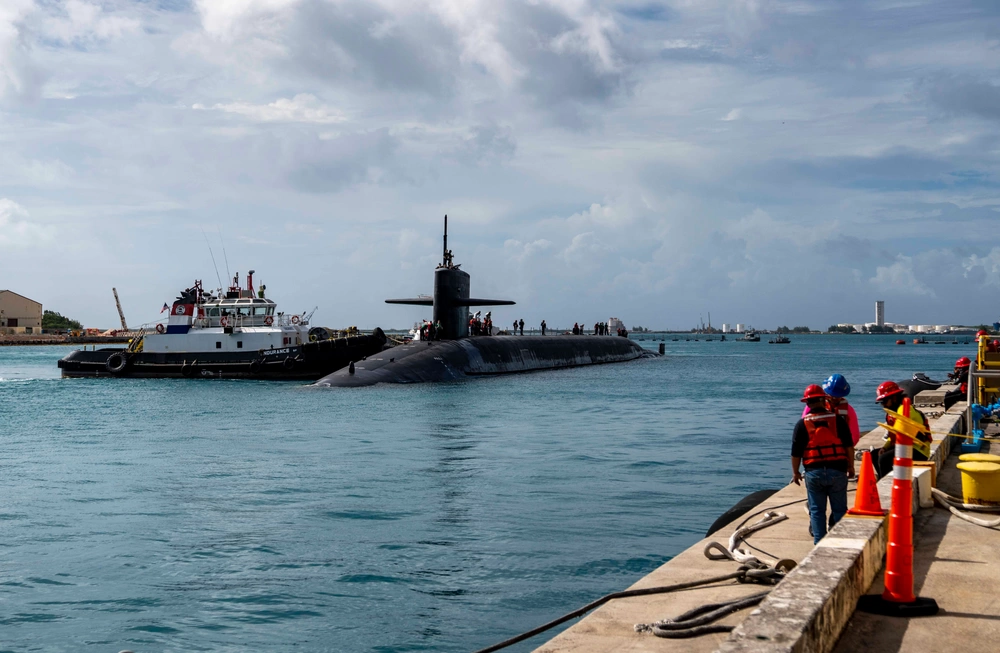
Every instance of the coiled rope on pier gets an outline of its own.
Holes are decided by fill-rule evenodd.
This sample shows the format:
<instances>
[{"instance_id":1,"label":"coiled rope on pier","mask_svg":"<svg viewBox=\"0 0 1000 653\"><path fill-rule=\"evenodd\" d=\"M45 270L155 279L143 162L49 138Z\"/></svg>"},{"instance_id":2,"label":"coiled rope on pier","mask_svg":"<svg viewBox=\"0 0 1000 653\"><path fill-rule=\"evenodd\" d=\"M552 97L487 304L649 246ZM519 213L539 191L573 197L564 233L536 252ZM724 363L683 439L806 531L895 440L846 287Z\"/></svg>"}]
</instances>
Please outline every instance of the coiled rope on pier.
<instances>
[{"instance_id":1,"label":"coiled rope on pier","mask_svg":"<svg viewBox=\"0 0 1000 653\"><path fill-rule=\"evenodd\" d=\"M750 581L775 585L797 564L788 558L768 563L739 547L750 535L788 519L787 515L773 510L761 510L744 519L729 538L728 547L714 541L707 544L704 550L705 556L711 560L732 560L740 563L745 573L740 582ZM658 637L675 639L688 638L714 633L731 632L734 626L711 623L719 619L761 602L769 592L764 592L728 601L703 605L688 611L674 618L669 618L649 624L635 624L636 632L650 632ZM765 515L752 525L746 526L747 521L763 511Z\"/></svg>"},{"instance_id":2,"label":"coiled rope on pier","mask_svg":"<svg viewBox=\"0 0 1000 653\"><path fill-rule=\"evenodd\" d=\"M714 624L710 623L748 607L757 605L770 593L767 591L730 601L703 605L688 611L672 619L667 619L649 624L635 624L635 632L650 632L658 637L676 639L695 637L713 633L730 632L735 628L728 625Z\"/></svg>"},{"instance_id":3,"label":"coiled rope on pier","mask_svg":"<svg viewBox=\"0 0 1000 653\"><path fill-rule=\"evenodd\" d=\"M728 547L714 541L707 544L704 550L705 556L711 560L732 560L746 566L761 577L766 577L770 576L769 570L780 570L782 574L791 570L795 565L794 561L783 559L772 562L767 562L758 558L740 546L750 535L788 519L784 513L769 510L765 512L762 518L750 526L744 526L748 520L760 512L745 519L729 538Z\"/></svg>"},{"instance_id":4,"label":"coiled rope on pier","mask_svg":"<svg viewBox=\"0 0 1000 653\"><path fill-rule=\"evenodd\" d=\"M606 595L580 608L536 628L488 647L479 650L474 653L490 653L507 647L532 637L576 617L581 616L611 600L616 599L667 593L709 585L730 580L737 580L741 582L763 582L749 576L749 569L742 567L734 573L693 581L664 586L622 591Z\"/></svg>"},{"instance_id":5,"label":"coiled rope on pier","mask_svg":"<svg viewBox=\"0 0 1000 653\"><path fill-rule=\"evenodd\" d=\"M748 562L742 564L736 572L716 577L664 586L616 592L604 596L576 610L531 630L475 652L480 653L492 653L532 637L574 618L579 617L613 599L662 594L709 585L730 580L774 585L784 578L785 574L795 566L795 562L790 560L779 560L773 566L738 548L739 544L753 533L785 520L787 516L769 509L755 512L745 518L731 538L729 550L718 543L711 543L705 550L706 556L712 559L736 560L737 555ZM659 637L678 638L693 637L716 632L730 632L734 627L721 625L710 625L710 622L760 602L765 598L768 591L727 602L708 604L687 612L674 619L668 619L652 624L635 624L636 632L651 632ZM765 516L750 527L743 528L747 521L765 511ZM710 555L711 544L715 544L721 553ZM804 501L797 500L774 507L776 509Z\"/></svg>"}]
</instances>

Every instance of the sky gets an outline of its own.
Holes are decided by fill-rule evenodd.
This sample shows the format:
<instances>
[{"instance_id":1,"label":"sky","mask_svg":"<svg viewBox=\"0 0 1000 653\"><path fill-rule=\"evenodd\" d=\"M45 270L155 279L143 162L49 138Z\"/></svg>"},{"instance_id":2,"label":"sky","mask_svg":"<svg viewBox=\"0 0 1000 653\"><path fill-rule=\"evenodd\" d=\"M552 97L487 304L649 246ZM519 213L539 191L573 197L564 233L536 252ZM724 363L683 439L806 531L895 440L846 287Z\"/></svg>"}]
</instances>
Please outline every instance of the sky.
<instances>
[{"instance_id":1,"label":"sky","mask_svg":"<svg viewBox=\"0 0 1000 653\"><path fill-rule=\"evenodd\" d=\"M2 0L0 12L0 284L92 327L117 326L112 286L117 288L130 326L157 320L161 306L198 278L211 289L252 268L282 310L297 312L318 308L313 324L408 327L429 310L383 304L383 299L431 292L444 214L455 259L472 275L472 296L513 299L517 306L497 308L494 321L559 326L620 316L628 326L688 329L703 319L764 328L873 321L875 300L885 300L888 322L973 325L1000 319L1000 5L994 2L694 0L668 2L561 0Z\"/></svg>"}]
</instances>

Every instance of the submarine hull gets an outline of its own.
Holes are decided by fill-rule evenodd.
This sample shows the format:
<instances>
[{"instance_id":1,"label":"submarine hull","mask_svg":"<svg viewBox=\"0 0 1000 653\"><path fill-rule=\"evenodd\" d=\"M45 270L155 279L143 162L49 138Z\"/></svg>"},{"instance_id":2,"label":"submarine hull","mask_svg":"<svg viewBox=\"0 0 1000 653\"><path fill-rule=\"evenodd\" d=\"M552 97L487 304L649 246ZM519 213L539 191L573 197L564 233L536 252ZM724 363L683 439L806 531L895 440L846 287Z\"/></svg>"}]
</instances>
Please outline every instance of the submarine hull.
<instances>
[{"instance_id":1,"label":"submarine hull","mask_svg":"<svg viewBox=\"0 0 1000 653\"><path fill-rule=\"evenodd\" d=\"M347 367L319 379L314 385L322 387L357 387L385 383L416 383L460 380L472 376L493 375L574 367L586 365L624 362L655 355L629 339L612 336L482 336L456 340L420 341L386 350L377 355L356 363L353 373Z\"/></svg>"}]
</instances>

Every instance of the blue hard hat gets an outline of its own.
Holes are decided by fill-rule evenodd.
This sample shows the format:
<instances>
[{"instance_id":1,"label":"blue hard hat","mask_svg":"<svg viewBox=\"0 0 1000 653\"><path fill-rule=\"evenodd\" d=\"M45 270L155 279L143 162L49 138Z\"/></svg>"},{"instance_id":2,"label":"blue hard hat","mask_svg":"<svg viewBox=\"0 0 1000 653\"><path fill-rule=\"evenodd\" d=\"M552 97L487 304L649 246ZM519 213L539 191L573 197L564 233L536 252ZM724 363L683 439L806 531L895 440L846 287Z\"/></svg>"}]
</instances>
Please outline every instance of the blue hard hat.
<instances>
[{"instance_id":1,"label":"blue hard hat","mask_svg":"<svg viewBox=\"0 0 1000 653\"><path fill-rule=\"evenodd\" d=\"M845 377L840 374L833 374L825 380L822 386L823 390L829 395L833 397L840 398L847 397L850 393L850 386Z\"/></svg>"}]
</instances>

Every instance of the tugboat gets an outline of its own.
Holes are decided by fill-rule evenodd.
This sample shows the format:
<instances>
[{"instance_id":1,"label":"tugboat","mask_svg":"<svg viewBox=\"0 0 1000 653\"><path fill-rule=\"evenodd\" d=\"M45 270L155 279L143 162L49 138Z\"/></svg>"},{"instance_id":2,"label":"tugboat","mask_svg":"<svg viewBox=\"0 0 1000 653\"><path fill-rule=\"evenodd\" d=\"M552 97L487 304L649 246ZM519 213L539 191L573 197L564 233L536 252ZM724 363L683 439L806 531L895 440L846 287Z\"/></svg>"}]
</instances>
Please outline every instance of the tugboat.
<instances>
[{"instance_id":1,"label":"tugboat","mask_svg":"<svg viewBox=\"0 0 1000 653\"><path fill-rule=\"evenodd\" d=\"M749 330L745 332L743 337L737 340L749 342L760 342L760 337L754 330Z\"/></svg>"},{"instance_id":2,"label":"tugboat","mask_svg":"<svg viewBox=\"0 0 1000 653\"><path fill-rule=\"evenodd\" d=\"M786 336L778 334L773 339L769 340L769 344L788 344L792 341Z\"/></svg>"},{"instance_id":3,"label":"tugboat","mask_svg":"<svg viewBox=\"0 0 1000 653\"><path fill-rule=\"evenodd\" d=\"M63 377L208 378L246 378L292 380L314 380L383 350L387 339L379 327L370 335L360 335L354 327L347 332L309 326L309 315L278 313L276 303L264 295L264 285L256 295L253 290L253 271L249 271L246 289L238 287L238 273L227 291L218 290L216 294L204 291L200 280L180 293L172 305L166 324L160 322L151 330L141 329L125 348L106 348L74 351L57 362Z\"/></svg>"}]
</instances>

